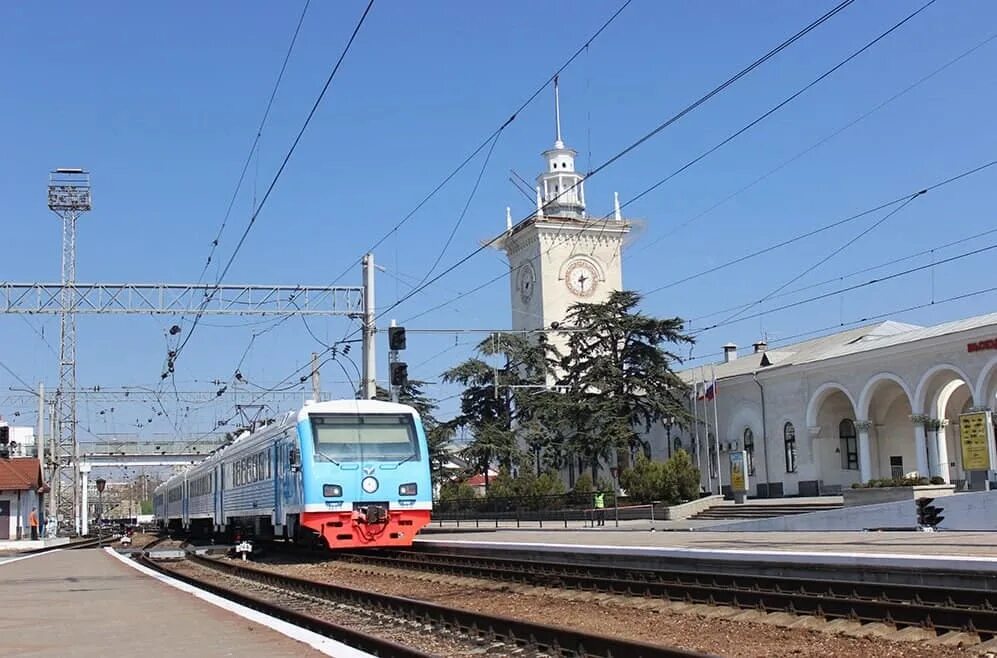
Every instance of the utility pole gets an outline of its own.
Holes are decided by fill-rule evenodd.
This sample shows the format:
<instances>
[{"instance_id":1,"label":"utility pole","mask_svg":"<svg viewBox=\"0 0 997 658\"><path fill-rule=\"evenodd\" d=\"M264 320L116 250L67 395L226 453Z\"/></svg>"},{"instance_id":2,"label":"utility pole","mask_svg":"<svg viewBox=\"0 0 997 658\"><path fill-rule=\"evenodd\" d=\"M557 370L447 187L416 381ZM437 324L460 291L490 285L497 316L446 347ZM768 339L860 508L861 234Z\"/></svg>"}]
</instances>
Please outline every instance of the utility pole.
<instances>
[{"instance_id":1,"label":"utility pole","mask_svg":"<svg viewBox=\"0 0 997 658\"><path fill-rule=\"evenodd\" d=\"M59 487L58 512L67 523L71 518L77 531L81 530L81 520L87 511L80 506L79 447L76 434L76 350L75 307L76 233L77 220L83 213L91 210L91 195L89 173L80 168L60 168L50 173L48 188L48 207L61 218L63 230L61 307L61 324L59 386L56 396L57 403L58 433L57 452L51 456L56 462L56 470Z\"/></svg>"},{"instance_id":2,"label":"utility pole","mask_svg":"<svg viewBox=\"0 0 997 658\"><path fill-rule=\"evenodd\" d=\"M44 411L45 407L44 388L44 384L39 382L38 403L38 417L36 442L36 453L44 477L45 469L45 418Z\"/></svg>"},{"instance_id":3,"label":"utility pole","mask_svg":"<svg viewBox=\"0 0 997 658\"><path fill-rule=\"evenodd\" d=\"M58 474L58 468L56 446L57 422L56 403L53 399L49 420L50 424L49 439L50 444L49 457L50 461L49 482L50 489L48 519L55 522L52 526L54 533L58 528L58 502L60 495L60 484Z\"/></svg>"},{"instance_id":4,"label":"utility pole","mask_svg":"<svg viewBox=\"0 0 997 658\"><path fill-rule=\"evenodd\" d=\"M319 358L318 352L312 352L312 359L311 381L312 387L312 397L315 403L321 402L321 393L318 356Z\"/></svg>"},{"instance_id":5,"label":"utility pole","mask_svg":"<svg viewBox=\"0 0 997 658\"><path fill-rule=\"evenodd\" d=\"M374 289L374 274L375 270L373 254L367 253L363 258L363 313L364 311L362 348L363 354L363 380L361 388L361 399L374 399L376 395L376 339Z\"/></svg>"}]
</instances>

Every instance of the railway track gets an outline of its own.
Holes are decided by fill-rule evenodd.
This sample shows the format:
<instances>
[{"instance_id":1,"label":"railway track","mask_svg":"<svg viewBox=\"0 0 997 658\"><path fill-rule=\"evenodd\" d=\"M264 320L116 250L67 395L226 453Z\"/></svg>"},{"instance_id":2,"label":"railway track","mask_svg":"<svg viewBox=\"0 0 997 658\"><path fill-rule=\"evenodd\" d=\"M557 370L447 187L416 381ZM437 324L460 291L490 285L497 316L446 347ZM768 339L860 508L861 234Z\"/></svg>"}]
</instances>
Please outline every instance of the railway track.
<instances>
[{"instance_id":1,"label":"railway track","mask_svg":"<svg viewBox=\"0 0 997 658\"><path fill-rule=\"evenodd\" d=\"M484 614L437 604L288 576L230 561L190 556L188 562L299 597L362 609L379 616L432 627L439 632L463 636L474 646L490 645L493 652L496 645L504 646L501 655L534 656L562 656L650 658L689 658L706 655L680 649L581 632L576 630ZM428 655L396 643L377 638L245 593L201 580L144 557L139 559L147 566L240 603L377 655L388 656L423 656Z\"/></svg>"},{"instance_id":2,"label":"railway track","mask_svg":"<svg viewBox=\"0 0 997 658\"><path fill-rule=\"evenodd\" d=\"M910 626L933 630L938 634L953 631L977 634L983 642L997 635L997 592L970 589L837 580L822 580L769 576L639 569L592 565L564 564L487 556L475 556L399 550L345 554L341 556L363 563L548 587L567 588L638 597L651 597L674 601L816 616L829 620L841 618L866 623L879 622L901 628Z\"/></svg>"},{"instance_id":3,"label":"railway track","mask_svg":"<svg viewBox=\"0 0 997 658\"><path fill-rule=\"evenodd\" d=\"M113 536L105 536L100 538L94 537L86 537L77 539L64 544L57 544L19 552L24 555L38 554L58 550L70 550L97 547L101 545L111 545L119 538L118 534Z\"/></svg>"}]
</instances>

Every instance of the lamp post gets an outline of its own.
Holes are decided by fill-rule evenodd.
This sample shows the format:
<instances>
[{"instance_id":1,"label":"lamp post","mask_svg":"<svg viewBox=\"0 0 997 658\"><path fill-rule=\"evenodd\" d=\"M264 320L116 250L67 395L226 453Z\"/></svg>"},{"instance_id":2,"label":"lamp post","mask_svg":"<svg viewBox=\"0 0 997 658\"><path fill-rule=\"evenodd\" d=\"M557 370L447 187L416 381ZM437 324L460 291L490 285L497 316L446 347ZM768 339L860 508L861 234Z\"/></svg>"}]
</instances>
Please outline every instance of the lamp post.
<instances>
[{"instance_id":1,"label":"lamp post","mask_svg":"<svg viewBox=\"0 0 997 658\"><path fill-rule=\"evenodd\" d=\"M98 478L95 482L98 493L97 527L98 541L98 546L102 547L102 514L103 510L102 501L102 494L106 484L106 480L102 478Z\"/></svg>"},{"instance_id":2,"label":"lamp post","mask_svg":"<svg viewBox=\"0 0 997 658\"><path fill-rule=\"evenodd\" d=\"M669 460L672 456L672 448L671 431L675 420L673 416L669 416L664 419L664 421L666 432L667 453Z\"/></svg>"}]
</instances>

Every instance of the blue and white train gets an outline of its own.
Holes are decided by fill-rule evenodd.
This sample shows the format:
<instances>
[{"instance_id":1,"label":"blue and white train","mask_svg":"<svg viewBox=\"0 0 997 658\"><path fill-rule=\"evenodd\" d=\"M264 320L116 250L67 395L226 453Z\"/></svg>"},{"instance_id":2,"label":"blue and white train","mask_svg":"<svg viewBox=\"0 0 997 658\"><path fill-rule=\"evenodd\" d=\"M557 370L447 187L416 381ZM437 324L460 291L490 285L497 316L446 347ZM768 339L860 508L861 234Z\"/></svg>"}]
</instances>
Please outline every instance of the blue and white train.
<instances>
[{"instance_id":1,"label":"blue and white train","mask_svg":"<svg viewBox=\"0 0 997 658\"><path fill-rule=\"evenodd\" d=\"M417 532L429 522L432 506L430 463L426 436L418 413L409 406L372 400L342 400L307 404L272 424L244 434L183 473L174 476L154 491L154 516L161 527L187 530L193 533L246 537L283 537L298 540L318 539L333 549L410 545Z\"/></svg>"}]
</instances>

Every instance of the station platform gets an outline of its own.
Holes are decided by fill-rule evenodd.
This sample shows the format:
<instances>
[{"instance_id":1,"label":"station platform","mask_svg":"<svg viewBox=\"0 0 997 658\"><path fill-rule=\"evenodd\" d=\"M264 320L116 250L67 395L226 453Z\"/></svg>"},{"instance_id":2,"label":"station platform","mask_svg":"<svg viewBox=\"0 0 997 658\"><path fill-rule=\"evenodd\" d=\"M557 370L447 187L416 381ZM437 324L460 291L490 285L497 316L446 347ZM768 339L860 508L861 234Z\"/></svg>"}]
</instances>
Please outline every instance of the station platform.
<instances>
[{"instance_id":1,"label":"station platform","mask_svg":"<svg viewBox=\"0 0 997 658\"><path fill-rule=\"evenodd\" d=\"M654 532L635 526L607 527L560 530L510 529L452 532L437 530L430 534L421 534L416 540L417 545L485 550L507 550L629 558L655 558L809 565L933 570L997 574L997 532L728 532Z\"/></svg>"},{"instance_id":2,"label":"station platform","mask_svg":"<svg viewBox=\"0 0 997 658\"><path fill-rule=\"evenodd\" d=\"M348 655L328 650L330 640L301 629L298 640L277 631L265 621L273 619L242 608L258 617L239 616L237 612L214 605L205 599L173 587L124 563L127 558L109 553L110 549L55 550L51 552L9 559L0 565L4 612L0 619L0 655L39 658L94 657L137 652L146 657L217 656L303 658L325 655Z\"/></svg>"}]
</instances>

